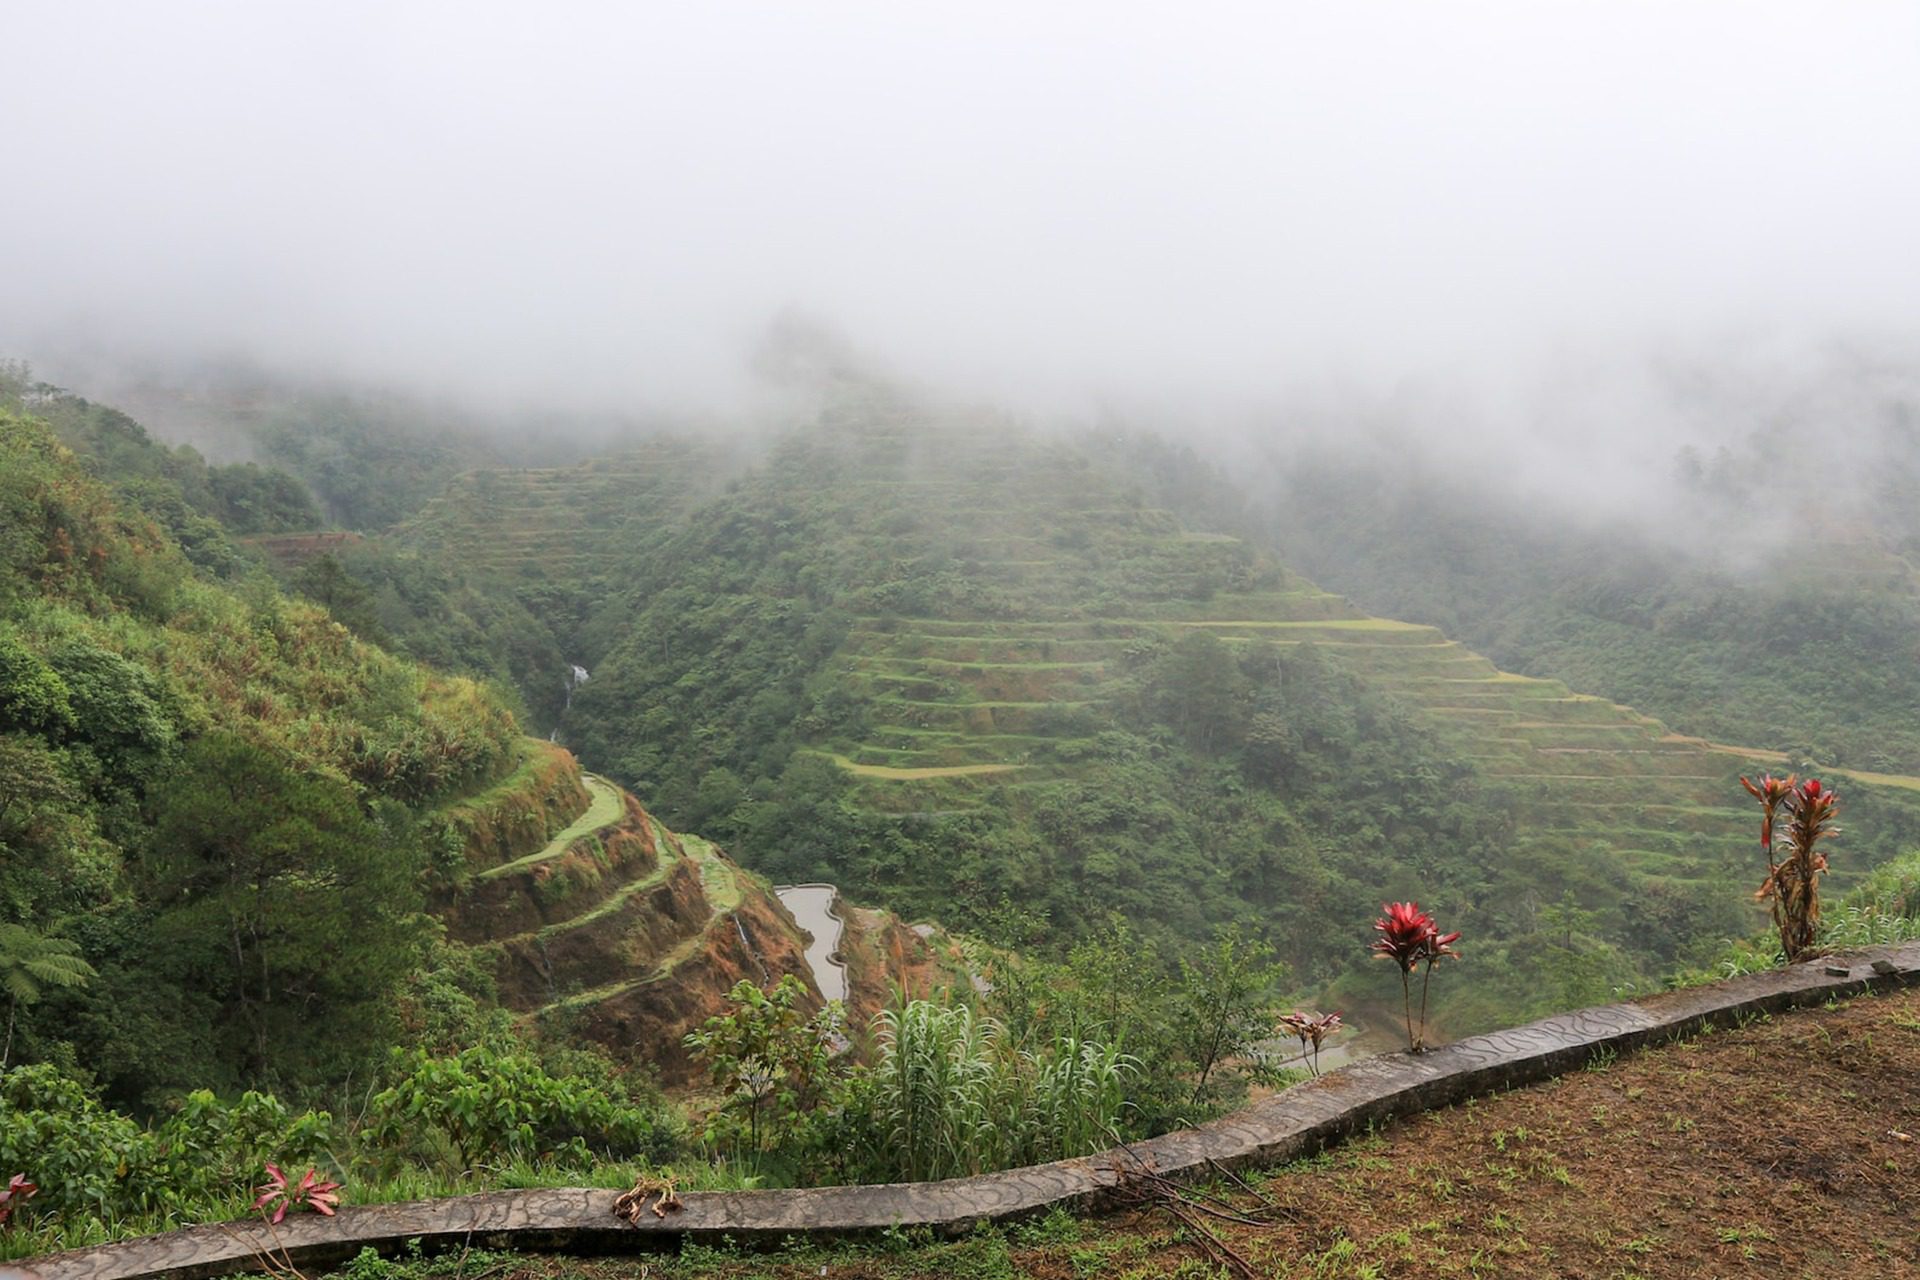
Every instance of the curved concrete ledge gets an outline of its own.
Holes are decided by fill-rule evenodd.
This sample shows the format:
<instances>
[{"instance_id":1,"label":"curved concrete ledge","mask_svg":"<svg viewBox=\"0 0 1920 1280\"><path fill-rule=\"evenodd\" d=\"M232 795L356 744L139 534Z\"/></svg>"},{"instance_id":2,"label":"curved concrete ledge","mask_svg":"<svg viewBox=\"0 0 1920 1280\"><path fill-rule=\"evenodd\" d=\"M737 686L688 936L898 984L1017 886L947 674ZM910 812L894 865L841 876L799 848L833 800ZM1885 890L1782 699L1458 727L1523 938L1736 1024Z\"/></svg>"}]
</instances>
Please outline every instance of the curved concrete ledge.
<instances>
[{"instance_id":1,"label":"curved concrete ledge","mask_svg":"<svg viewBox=\"0 0 1920 1280\"><path fill-rule=\"evenodd\" d=\"M189 1280L255 1269L268 1250L302 1268L336 1265L369 1246L385 1253L418 1238L424 1246L627 1252L672 1248L682 1239L774 1242L796 1235L853 1234L909 1225L951 1232L1060 1205L1095 1205L1142 1162L1166 1176L1297 1158L1375 1122L1550 1078L1605 1054L1681 1037L1707 1026L1920 981L1920 943L1864 949L1739 979L1551 1017L1525 1026L1459 1041L1419 1056L1383 1054L1327 1074L1218 1121L1086 1158L936 1183L685 1194L684 1211L629 1227L612 1216L613 1191L582 1189L508 1191L435 1201L346 1207L333 1219L304 1214L289 1218L274 1235L259 1221L213 1225L42 1257L21 1264L42 1280Z\"/></svg>"}]
</instances>

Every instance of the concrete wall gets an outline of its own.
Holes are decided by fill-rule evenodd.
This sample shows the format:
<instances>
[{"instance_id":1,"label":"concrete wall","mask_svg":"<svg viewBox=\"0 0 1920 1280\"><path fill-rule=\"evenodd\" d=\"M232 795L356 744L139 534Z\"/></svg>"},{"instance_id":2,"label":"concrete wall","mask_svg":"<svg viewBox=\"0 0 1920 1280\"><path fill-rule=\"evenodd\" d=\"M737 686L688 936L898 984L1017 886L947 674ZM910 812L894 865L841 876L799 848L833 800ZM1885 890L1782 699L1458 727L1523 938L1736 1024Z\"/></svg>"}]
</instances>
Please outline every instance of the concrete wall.
<instances>
[{"instance_id":1,"label":"concrete wall","mask_svg":"<svg viewBox=\"0 0 1920 1280\"><path fill-rule=\"evenodd\" d=\"M628 1227L610 1213L616 1192L584 1189L510 1191L415 1203L346 1207L334 1218L294 1215L273 1232L257 1221L212 1225L30 1260L23 1267L43 1280L184 1280L256 1269L268 1250L307 1271L342 1262L368 1246L390 1253L416 1238L427 1246L633 1252L676 1247L680 1239L774 1242L795 1235L857 1234L898 1226L923 1226L947 1233L1060 1205L1093 1206L1142 1165L1174 1177L1224 1166L1274 1163L1302 1156L1378 1121L1549 1078L1606 1054L1684 1036L1702 1028L1920 980L1920 943L1862 950L1730 981L1556 1016L1529 1025L1463 1040L1416 1057L1401 1053L1374 1057L1312 1080L1218 1121L1085 1158L937 1183L685 1194L683 1211Z\"/></svg>"}]
</instances>

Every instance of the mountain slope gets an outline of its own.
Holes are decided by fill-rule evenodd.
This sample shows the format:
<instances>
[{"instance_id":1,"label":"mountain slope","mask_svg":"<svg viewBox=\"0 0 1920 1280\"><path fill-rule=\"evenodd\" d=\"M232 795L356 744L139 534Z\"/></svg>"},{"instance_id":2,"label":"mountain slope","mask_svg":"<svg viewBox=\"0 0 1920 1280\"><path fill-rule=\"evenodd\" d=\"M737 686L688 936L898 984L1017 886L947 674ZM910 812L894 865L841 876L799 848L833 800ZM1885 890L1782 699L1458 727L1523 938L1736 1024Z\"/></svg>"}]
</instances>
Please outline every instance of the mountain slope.
<instances>
[{"instance_id":1,"label":"mountain slope","mask_svg":"<svg viewBox=\"0 0 1920 1280\"><path fill-rule=\"evenodd\" d=\"M1769 754L1684 738L1623 706L1508 673L1431 627L1369 616L1238 539L1198 532L1151 505L1128 468L1075 441L1042 439L1000 414L932 408L869 388L846 396L724 495L612 560L609 595L588 626L610 645L560 730L584 758L645 794L675 821L719 834L753 866L786 879L831 879L911 913L928 911L1029 942L1081 933L1115 910L1170 937L1196 938L1229 921L1274 940L1307 984L1352 974L1368 912L1386 897L1429 897L1480 940L1489 981L1450 1010L1460 1025L1482 1025L1649 974L1753 927L1751 831L1736 775L1774 762ZM1847 871L1873 864L1920 837L1904 777L1855 786ZM1539 954L1550 937L1584 958L1586 986L1549 983Z\"/></svg>"},{"instance_id":2,"label":"mountain slope","mask_svg":"<svg viewBox=\"0 0 1920 1280\"><path fill-rule=\"evenodd\" d=\"M448 1010L497 1001L547 1041L593 1040L679 1084L689 1072L680 1037L718 1010L735 980L807 976L803 935L766 887L707 841L667 831L623 791L581 772L566 751L522 737L510 710L473 680L431 673L356 639L319 608L282 597L259 575L235 592L194 567L162 529L115 498L43 424L0 411L0 853L0 910L32 936L73 944L86 966L80 983L14 1007L13 1059L83 1062L115 1099L154 1104L180 1088L270 1085L313 1097L410 1040L469 1042L477 1028L448 1022ZM870 1012L888 983L931 954L923 947L855 994ZM430 912L445 922L445 942L427 927ZM473 970L474 983L436 976Z\"/></svg>"}]
</instances>

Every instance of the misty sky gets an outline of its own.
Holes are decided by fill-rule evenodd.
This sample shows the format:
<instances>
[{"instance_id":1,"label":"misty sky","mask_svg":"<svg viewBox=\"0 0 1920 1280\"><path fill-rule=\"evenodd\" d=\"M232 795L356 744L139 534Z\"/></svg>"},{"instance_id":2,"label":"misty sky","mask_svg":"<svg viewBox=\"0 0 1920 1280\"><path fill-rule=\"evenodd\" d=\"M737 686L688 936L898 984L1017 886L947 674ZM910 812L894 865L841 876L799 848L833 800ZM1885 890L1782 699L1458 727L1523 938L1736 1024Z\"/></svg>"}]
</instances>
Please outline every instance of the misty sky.
<instances>
[{"instance_id":1,"label":"misty sky","mask_svg":"<svg viewBox=\"0 0 1920 1280\"><path fill-rule=\"evenodd\" d=\"M1920 334L1920 5L1792 2L1089 4L211 4L0 0L0 119L10 190L0 207L0 353L44 360L77 351L165 360L244 356L277 368L580 405L725 403L752 335L783 306L821 314L901 373L1045 407L1128 396L1159 404L1258 402L1290 387L1502 386L1546 365L1576 373L1623 350L1731 346L1752 366L1833 340L1907 344Z\"/></svg>"}]
</instances>

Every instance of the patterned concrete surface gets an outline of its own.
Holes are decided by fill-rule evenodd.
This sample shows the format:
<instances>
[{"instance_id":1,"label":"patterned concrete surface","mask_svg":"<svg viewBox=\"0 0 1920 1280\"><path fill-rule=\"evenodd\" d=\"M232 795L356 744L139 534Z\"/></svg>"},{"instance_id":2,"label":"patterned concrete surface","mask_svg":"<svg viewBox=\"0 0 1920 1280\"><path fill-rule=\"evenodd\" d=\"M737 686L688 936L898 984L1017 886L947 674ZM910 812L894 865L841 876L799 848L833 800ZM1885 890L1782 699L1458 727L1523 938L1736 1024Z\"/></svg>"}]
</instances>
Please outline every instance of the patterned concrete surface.
<instances>
[{"instance_id":1,"label":"patterned concrete surface","mask_svg":"<svg viewBox=\"0 0 1920 1280\"><path fill-rule=\"evenodd\" d=\"M1860 950L1735 980L1552 1017L1529 1025L1459 1041L1418 1056L1388 1054L1358 1062L1200 1128L1181 1131L1087 1158L938 1183L685 1194L683 1211L630 1226L612 1216L613 1191L580 1189L510 1191L415 1203L346 1207L334 1218L298 1214L274 1230L257 1221L218 1224L27 1260L23 1269L40 1280L190 1280L261 1268L263 1254L310 1271L346 1260L366 1246L390 1252L417 1238L426 1246L629 1252L674 1248L681 1239L773 1242L792 1235L860 1233L896 1226L927 1226L946 1233L1063 1204L1094 1205L1142 1164L1170 1177L1222 1166L1271 1163L1306 1154L1373 1122L1552 1077L1607 1051L1623 1051L1757 1013L1774 1012L1875 989L1920 982L1920 943Z\"/></svg>"}]
</instances>

